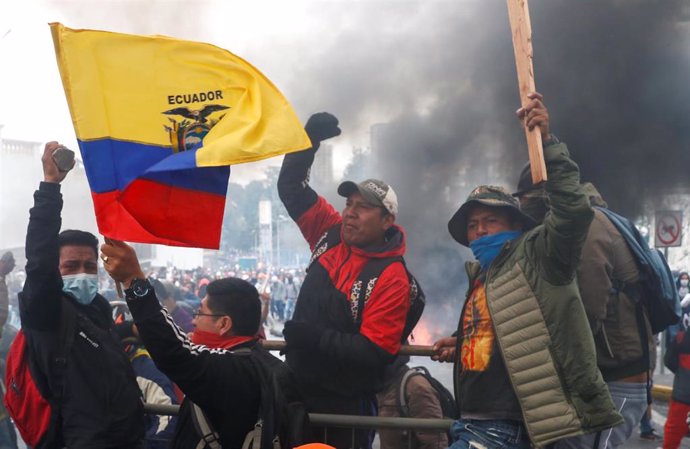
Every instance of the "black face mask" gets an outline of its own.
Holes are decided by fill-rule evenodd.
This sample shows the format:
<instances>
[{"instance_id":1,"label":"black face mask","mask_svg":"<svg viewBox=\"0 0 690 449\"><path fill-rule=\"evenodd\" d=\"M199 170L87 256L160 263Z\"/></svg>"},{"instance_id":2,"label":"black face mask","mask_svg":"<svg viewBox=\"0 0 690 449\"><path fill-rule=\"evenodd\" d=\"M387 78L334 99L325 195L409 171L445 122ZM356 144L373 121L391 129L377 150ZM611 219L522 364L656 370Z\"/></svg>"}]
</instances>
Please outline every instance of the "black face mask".
<instances>
[{"instance_id":1,"label":"black face mask","mask_svg":"<svg viewBox=\"0 0 690 449\"><path fill-rule=\"evenodd\" d=\"M549 209L548 198L541 195L525 195L520 200L520 207L522 212L523 212L532 218L538 223L542 223Z\"/></svg>"}]
</instances>

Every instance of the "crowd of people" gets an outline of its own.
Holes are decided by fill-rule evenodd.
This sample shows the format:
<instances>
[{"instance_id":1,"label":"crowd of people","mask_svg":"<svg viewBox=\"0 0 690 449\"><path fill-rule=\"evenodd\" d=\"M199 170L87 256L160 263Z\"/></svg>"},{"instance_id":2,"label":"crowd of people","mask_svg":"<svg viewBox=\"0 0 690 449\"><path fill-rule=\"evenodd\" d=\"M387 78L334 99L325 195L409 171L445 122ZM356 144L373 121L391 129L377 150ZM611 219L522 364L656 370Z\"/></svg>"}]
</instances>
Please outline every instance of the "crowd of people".
<instances>
[{"instance_id":1,"label":"crowd of people","mask_svg":"<svg viewBox=\"0 0 690 449\"><path fill-rule=\"evenodd\" d=\"M47 143L42 159L44 178L34 196L27 235L25 279L17 297L21 324L35 372L43 379L42 392L52 403L55 415L37 447L95 448L295 447L312 442L323 442L339 449L369 449L373 432L308 425L305 432L272 427L263 419L266 382L261 362L286 373L280 380L295 387L288 392L292 421L301 409L315 413L443 418L442 398L427 376L410 377L409 358L399 354L413 329L424 293L404 261L408 235L396 220L400 206L394 188L382 180L346 181L337 188L346 203L341 213L309 186L309 173L322 141L340 135L337 118L327 112L312 115L305 127L313 148L285 155L278 182L279 197L311 247L312 259L305 271L224 269L216 272L167 268L144 271L132 246L107 239L103 245L88 231L60 230L62 202L60 187L68 172L60 171L52 157L58 143ZM641 272L623 238L604 211L607 205L592 184L581 183L579 170L566 145L551 133L549 116L541 95L533 92L517 115L527 128L541 131L548 182L534 185L527 165L515 192L490 184L475 187L450 220L447 227L455 242L470 249L476 259L466 264L470 289L457 303L457 332L434 343L432 360L453 364L456 417L448 433L417 432L410 440L417 448L614 448L624 445L649 408L649 390L657 346L648 318L639 304ZM672 342L666 361L677 373L663 448L675 449L688 430L685 420L690 409L690 336L681 331ZM0 323L7 320L8 294L3 279L15 266L9 256L0 261ZM264 350L259 342L271 335L284 336L284 363ZM144 415L143 403L181 406L176 417ZM381 448L399 448L403 435L396 431L380 432ZM690 309L689 274L681 272L677 284L685 308ZM117 284L122 285L127 306L113 312L108 300L117 300ZM111 280L98 279L99 257ZM0 415L0 435L11 425L5 415ZM400 395L407 405L404 410L393 406Z\"/></svg>"}]
</instances>

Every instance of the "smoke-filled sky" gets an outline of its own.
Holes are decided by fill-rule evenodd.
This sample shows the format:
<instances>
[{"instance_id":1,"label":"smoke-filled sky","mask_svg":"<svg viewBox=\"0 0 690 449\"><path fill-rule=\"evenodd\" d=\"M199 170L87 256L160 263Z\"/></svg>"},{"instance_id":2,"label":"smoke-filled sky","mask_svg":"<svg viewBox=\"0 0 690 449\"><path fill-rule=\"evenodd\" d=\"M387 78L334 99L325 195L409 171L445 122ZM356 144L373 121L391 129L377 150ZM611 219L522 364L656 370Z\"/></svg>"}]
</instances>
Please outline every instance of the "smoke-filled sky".
<instances>
[{"instance_id":1,"label":"smoke-filled sky","mask_svg":"<svg viewBox=\"0 0 690 449\"><path fill-rule=\"evenodd\" d=\"M281 88L304 121L313 111L330 110L340 117L345 132L335 147L369 146L369 128L372 124L400 121L414 122L425 137L426 148L411 148L423 168L446 169L434 180L443 183L456 174L458 162L480 157L484 152L498 152L497 160L520 165L526 154L520 129L512 114L519 104L505 2L494 0L257 1L253 2L94 0L32 1L6 0L0 3L0 120L7 138L74 140L54 58L47 22L60 21L73 28L91 28L142 34L160 34L210 42L233 51L256 65ZM690 115L690 42L687 22L680 22L684 0L605 0L582 2L559 0L531 0L536 80L552 111L554 131L570 145L586 173L620 209L634 211L634 199L642 179L661 186L682 182L687 165L688 123ZM488 181L514 180L514 174L505 172ZM407 161L403 157L386 167L394 170ZM414 131L406 125L396 139L408 142L404 130Z\"/></svg>"},{"instance_id":2,"label":"smoke-filled sky","mask_svg":"<svg viewBox=\"0 0 690 449\"><path fill-rule=\"evenodd\" d=\"M505 0L295 1L46 1L4 0L0 5L0 123L4 123L3 137L45 141L56 137L68 143L74 139L54 57L47 22L60 21L71 28L90 28L141 34L161 34L213 43L240 55L262 70L284 93L304 121L313 112L328 110L340 117L344 134L333 142L336 148L370 147L370 126L384 123L370 164L361 171L387 180L397 188L401 206L400 220L409 231L411 266L427 273L420 277L443 295L462 296L458 289L460 250L447 234L445 223L473 185L480 183L502 183L512 187L527 156L523 132L514 116L519 100ZM586 179L595 182L612 208L632 215L640 211L643 199L672 188L687 188L690 162L690 26L687 0L598 0L594 1L530 0L536 82L551 112L553 132L568 144ZM249 177L261 171L261 164L235 169L234 176Z\"/></svg>"}]
</instances>

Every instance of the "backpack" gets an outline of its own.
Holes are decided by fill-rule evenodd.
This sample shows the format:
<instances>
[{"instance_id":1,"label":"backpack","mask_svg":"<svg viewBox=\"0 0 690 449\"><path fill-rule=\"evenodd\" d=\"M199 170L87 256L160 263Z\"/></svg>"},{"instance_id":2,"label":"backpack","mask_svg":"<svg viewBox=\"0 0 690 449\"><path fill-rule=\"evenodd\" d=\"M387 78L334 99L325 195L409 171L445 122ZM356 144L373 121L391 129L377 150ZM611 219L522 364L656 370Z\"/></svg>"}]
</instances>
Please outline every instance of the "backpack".
<instances>
[{"instance_id":1,"label":"backpack","mask_svg":"<svg viewBox=\"0 0 690 449\"><path fill-rule=\"evenodd\" d=\"M403 331L401 342L405 343L422 315L426 302L426 298L424 293L415 277L410 273L402 256L395 256L391 257L370 259L365 265L355 281L352 285L349 298L351 303L352 318L358 330L361 326L364 307L368 301L378 279L383 271L391 264L400 261L404 266L408 277L410 288L410 305ZM341 242L340 233L342 224L338 224L329 229L319 240L315 246L309 266L329 249L334 247Z\"/></svg>"},{"instance_id":2,"label":"backpack","mask_svg":"<svg viewBox=\"0 0 690 449\"><path fill-rule=\"evenodd\" d=\"M60 439L60 409L63 379L67 359L74 341L76 322L76 312L68 301L63 299L59 331L60 346L54 359L51 372L53 389L49 388L49 380L38 369L29 343L30 337L21 328L10 347L6 361L5 383L6 391L3 402L22 438L29 446L35 449L55 446Z\"/></svg>"},{"instance_id":3,"label":"backpack","mask_svg":"<svg viewBox=\"0 0 690 449\"><path fill-rule=\"evenodd\" d=\"M422 376L428 381L431 386L438 394L443 417L455 420L459 419L460 415L453 394L440 382L429 373L428 369L422 366L409 368L403 375L399 384L397 396L397 405L399 413L401 417L410 417L406 396L408 381L414 376ZM449 441L453 441L450 435L448 431Z\"/></svg>"},{"instance_id":4,"label":"backpack","mask_svg":"<svg viewBox=\"0 0 690 449\"><path fill-rule=\"evenodd\" d=\"M635 258L640 272L640 281L635 285L639 288L641 305L651 326L653 334L659 333L671 325L678 323L681 317L680 299L674 281L673 276L665 258L659 250L650 248L637 229L631 221L605 208L595 207L606 215L622 235ZM625 291L628 286L614 280L615 289L619 291ZM630 295L633 299L636 295Z\"/></svg>"},{"instance_id":5,"label":"backpack","mask_svg":"<svg viewBox=\"0 0 690 449\"><path fill-rule=\"evenodd\" d=\"M397 400L398 409L401 417L409 417L409 408L407 404L406 395L407 384L411 377L419 375L423 376L438 393L443 417L455 420L460 418L456 402L452 394L444 385L431 375L426 367L418 366L409 369L405 372L399 385Z\"/></svg>"},{"instance_id":6,"label":"backpack","mask_svg":"<svg viewBox=\"0 0 690 449\"><path fill-rule=\"evenodd\" d=\"M253 429L247 434L242 449L291 449L304 443L310 438L310 422L296 379L288 366L265 350L256 345L252 349L244 348L231 352L236 355L250 357L258 373L261 391L261 401L258 419ZM192 403L192 420L200 440L195 448L221 449L218 433L213 428L201 408Z\"/></svg>"}]
</instances>

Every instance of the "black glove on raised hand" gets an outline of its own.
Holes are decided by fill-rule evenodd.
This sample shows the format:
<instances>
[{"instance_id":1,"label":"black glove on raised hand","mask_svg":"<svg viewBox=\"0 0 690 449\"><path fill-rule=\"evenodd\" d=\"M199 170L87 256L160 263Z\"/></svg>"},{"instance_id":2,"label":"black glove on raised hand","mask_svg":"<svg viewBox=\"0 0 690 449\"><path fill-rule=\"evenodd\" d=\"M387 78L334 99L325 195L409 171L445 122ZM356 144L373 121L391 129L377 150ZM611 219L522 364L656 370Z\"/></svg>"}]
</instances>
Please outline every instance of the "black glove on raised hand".
<instances>
[{"instance_id":1,"label":"black glove on raised hand","mask_svg":"<svg viewBox=\"0 0 690 449\"><path fill-rule=\"evenodd\" d=\"M288 320L284 326L283 333L286 343L286 351L290 351L291 349L312 350L317 348L322 335L324 331L324 329L315 325L301 321Z\"/></svg>"},{"instance_id":2,"label":"black glove on raised hand","mask_svg":"<svg viewBox=\"0 0 690 449\"><path fill-rule=\"evenodd\" d=\"M333 115L327 112L314 113L310 118L309 118L305 127L305 130L314 146L318 145L321 141L340 135L341 131L338 125L338 119Z\"/></svg>"}]
</instances>

